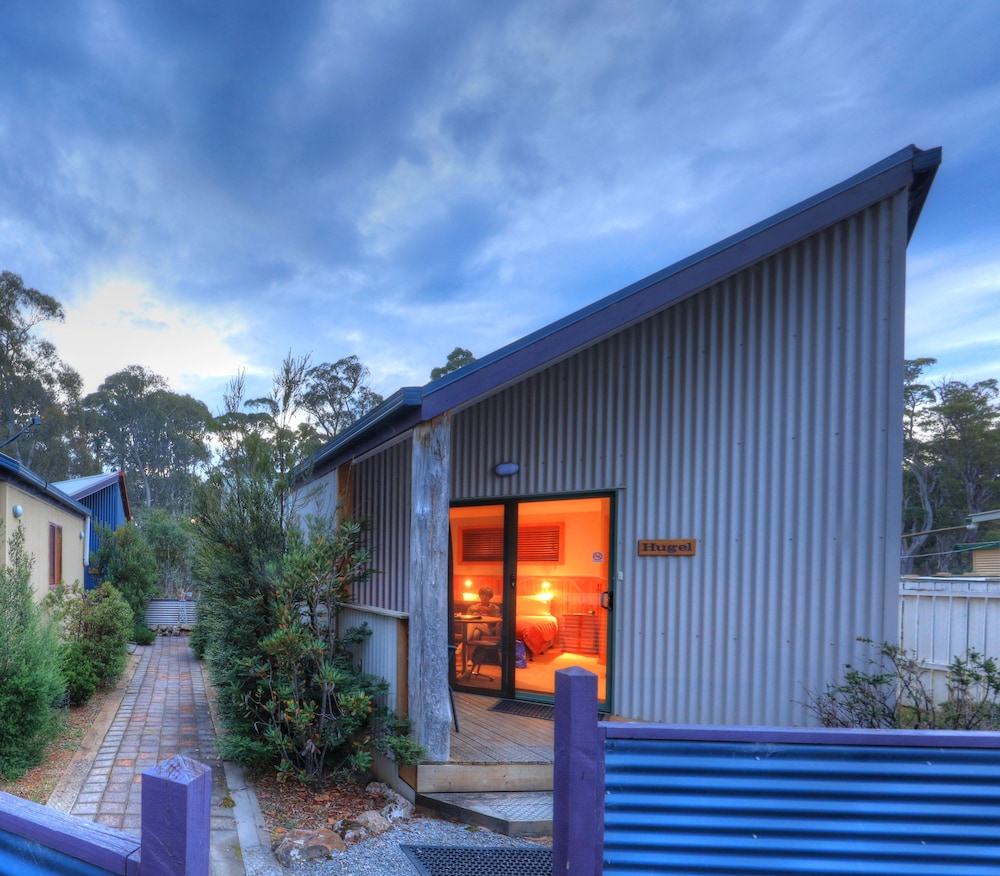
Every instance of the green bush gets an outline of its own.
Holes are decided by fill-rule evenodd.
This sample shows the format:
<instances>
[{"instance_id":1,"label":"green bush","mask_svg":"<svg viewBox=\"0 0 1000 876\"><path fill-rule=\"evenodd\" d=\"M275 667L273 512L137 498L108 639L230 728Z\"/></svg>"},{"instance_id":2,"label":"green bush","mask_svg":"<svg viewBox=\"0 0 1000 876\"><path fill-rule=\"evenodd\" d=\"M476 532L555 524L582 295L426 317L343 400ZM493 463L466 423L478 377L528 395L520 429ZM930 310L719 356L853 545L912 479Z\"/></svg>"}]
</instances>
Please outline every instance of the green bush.
<instances>
[{"instance_id":1,"label":"green bush","mask_svg":"<svg viewBox=\"0 0 1000 876\"><path fill-rule=\"evenodd\" d=\"M245 764L259 764L263 758L276 765L278 778L312 782L331 772L362 773L370 768L374 751L390 753L403 763L417 763L426 752L406 735L404 725L377 702L388 688L385 680L359 671L349 648L372 634L366 626L347 630L341 637L336 634L336 616L355 584L371 575L370 555L364 546L365 528L357 522L344 521L332 532L313 527L307 540L294 530L289 532L287 553L273 585L274 595L269 607L270 629L259 641L256 653L235 659L230 682L238 686L240 720L230 722L225 755Z\"/></svg>"},{"instance_id":2,"label":"green bush","mask_svg":"<svg viewBox=\"0 0 1000 876\"><path fill-rule=\"evenodd\" d=\"M929 685L928 671L912 654L908 654L898 645L886 641L877 647L870 639L860 639L876 651L863 670L846 664L843 682L828 685L822 693L809 692L805 705L824 726L846 728L984 730L1000 729L1000 668L993 658L988 658L971 649L962 657L956 657L948 667L947 699L938 704Z\"/></svg>"},{"instance_id":3,"label":"green bush","mask_svg":"<svg viewBox=\"0 0 1000 876\"><path fill-rule=\"evenodd\" d=\"M47 596L45 604L59 624L62 633L64 662L72 656L79 664L74 669L77 702L84 702L89 696L82 695L88 686L85 680L92 676L96 681L95 686L112 686L122 677L128 658L128 644L133 632L133 613L123 596L111 584L103 584L94 590L86 591L75 585L69 587L61 586ZM71 699L75 696L71 686Z\"/></svg>"},{"instance_id":4,"label":"green bush","mask_svg":"<svg viewBox=\"0 0 1000 876\"><path fill-rule=\"evenodd\" d=\"M34 601L31 583L32 559L25 550L23 529L19 526L9 540L7 566L0 570L0 705L0 774L9 779L17 778L28 768L40 762L47 744L53 738L58 726L53 707L65 690L59 667L57 632L45 619Z\"/></svg>"},{"instance_id":5,"label":"green bush","mask_svg":"<svg viewBox=\"0 0 1000 876\"><path fill-rule=\"evenodd\" d=\"M112 585L121 593L137 619L143 621L148 600L158 592L159 572L155 554L139 528L133 524L127 523L112 532L106 527L102 528L100 546L93 556L91 573L101 581Z\"/></svg>"},{"instance_id":6,"label":"green bush","mask_svg":"<svg viewBox=\"0 0 1000 876\"><path fill-rule=\"evenodd\" d=\"M136 644L142 646L148 646L153 644L156 639L156 633L148 627L143 625L135 625L132 636L130 640Z\"/></svg>"},{"instance_id":7,"label":"green bush","mask_svg":"<svg viewBox=\"0 0 1000 876\"><path fill-rule=\"evenodd\" d=\"M100 680L92 663L86 656L82 642L65 642L60 644L60 666L69 696L71 706L77 706L86 703L95 693Z\"/></svg>"}]
</instances>

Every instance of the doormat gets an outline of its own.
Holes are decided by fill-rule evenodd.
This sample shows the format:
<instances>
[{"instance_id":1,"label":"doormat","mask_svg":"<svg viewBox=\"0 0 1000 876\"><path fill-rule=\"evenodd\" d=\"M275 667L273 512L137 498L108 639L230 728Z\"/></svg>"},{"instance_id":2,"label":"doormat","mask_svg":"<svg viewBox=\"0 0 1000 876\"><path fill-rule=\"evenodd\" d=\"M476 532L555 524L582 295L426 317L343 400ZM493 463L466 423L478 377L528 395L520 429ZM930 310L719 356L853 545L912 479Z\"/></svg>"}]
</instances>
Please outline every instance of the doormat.
<instances>
[{"instance_id":1,"label":"doormat","mask_svg":"<svg viewBox=\"0 0 1000 876\"><path fill-rule=\"evenodd\" d=\"M519 848L419 846L399 845L401 849L421 876L552 876L552 853L550 848Z\"/></svg>"},{"instance_id":2,"label":"doormat","mask_svg":"<svg viewBox=\"0 0 1000 876\"><path fill-rule=\"evenodd\" d=\"M528 702L513 700L500 700L487 710L501 713L554 721L554 706L548 704Z\"/></svg>"}]
</instances>

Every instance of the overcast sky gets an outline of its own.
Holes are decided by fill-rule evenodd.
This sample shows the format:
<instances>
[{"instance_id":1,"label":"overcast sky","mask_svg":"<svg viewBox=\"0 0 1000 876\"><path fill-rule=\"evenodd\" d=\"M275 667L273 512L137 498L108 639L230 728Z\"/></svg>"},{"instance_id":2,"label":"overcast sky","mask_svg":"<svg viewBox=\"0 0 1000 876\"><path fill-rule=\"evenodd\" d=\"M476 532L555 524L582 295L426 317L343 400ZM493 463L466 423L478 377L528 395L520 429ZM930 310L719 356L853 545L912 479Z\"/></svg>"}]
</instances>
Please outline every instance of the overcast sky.
<instances>
[{"instance_id":1,"label":"overcast sky","mask_svg":"<svg viewBox=\"0 0 1000 876\"><path fill-rule=\"evenodd\" d=\"M263 388L287 351L328 362L355 353L371 368L377 392L423 383L456 345L482 355L841 181L910 143L944 148L944 160L909 249L907 355L938 357L937 375L972 381L1000 374L1000 2L979 2L613 0L364 0L360 2L141 2L6 0L0 8L0 266L66 305L66 323L50 332L63 359L82 373L88 391L126 364L144 364L218 411L224 386L241 368Z\"/></svg>"}]
</instances>

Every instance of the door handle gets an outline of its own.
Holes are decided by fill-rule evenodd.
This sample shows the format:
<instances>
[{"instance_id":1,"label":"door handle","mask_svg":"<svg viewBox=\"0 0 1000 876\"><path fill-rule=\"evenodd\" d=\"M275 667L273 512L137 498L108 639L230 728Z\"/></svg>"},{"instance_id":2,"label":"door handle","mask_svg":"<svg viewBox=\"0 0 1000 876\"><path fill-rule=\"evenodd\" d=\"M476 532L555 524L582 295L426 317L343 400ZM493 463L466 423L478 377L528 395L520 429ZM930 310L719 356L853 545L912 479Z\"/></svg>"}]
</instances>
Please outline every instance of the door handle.
<instances>
[{"instance_id":1,"label":"door handle","mask_svg":"<svg viewBox=\"0 0 1000 876\"><path fill-rule=\"evenodd\" d=\"M600 606L606 610L611 610L613 607L613 594L609 591L605 591L600 594Z\"/></svg>"}]
</instances>

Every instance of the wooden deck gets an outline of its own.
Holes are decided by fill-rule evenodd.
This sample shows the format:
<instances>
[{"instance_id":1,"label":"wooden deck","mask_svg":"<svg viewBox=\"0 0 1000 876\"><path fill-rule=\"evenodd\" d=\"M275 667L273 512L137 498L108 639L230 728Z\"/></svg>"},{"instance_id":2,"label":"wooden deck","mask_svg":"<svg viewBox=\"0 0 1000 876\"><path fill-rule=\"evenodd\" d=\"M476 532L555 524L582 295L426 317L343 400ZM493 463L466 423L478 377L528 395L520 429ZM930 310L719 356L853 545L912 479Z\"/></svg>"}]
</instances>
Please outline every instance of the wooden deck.
<instances>
[{"instance_id":1,"label":"wooden deck","mask_svg":"<svg viewBox=\"0 0 1000 876\"><path fill-rule=\"evenodd\" d=\"M552 791L554 723L550 721L488 711L498 701L492 697L457 692L454 696L460 731L451 730L451 756L448 763L430 763L400 768L400 776L419 794L441 792Z\"/></svg>"}]
</instances>

